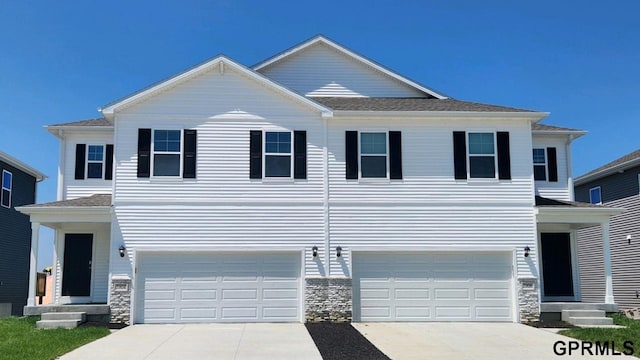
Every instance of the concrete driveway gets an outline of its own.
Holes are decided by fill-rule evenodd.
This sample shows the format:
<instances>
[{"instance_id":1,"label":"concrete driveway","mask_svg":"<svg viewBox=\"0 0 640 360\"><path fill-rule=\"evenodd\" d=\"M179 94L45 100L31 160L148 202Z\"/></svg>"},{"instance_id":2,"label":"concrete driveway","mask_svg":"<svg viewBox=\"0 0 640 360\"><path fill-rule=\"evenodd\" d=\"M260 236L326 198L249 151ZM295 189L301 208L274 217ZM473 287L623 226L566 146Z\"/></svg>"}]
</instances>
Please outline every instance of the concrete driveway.
<instances>
[{"instance_id":1,"label":"concrete driveway","mask_svg":"<svg viewBox=\"0 0 640 360\"><path fill-rule=\"evenodd\" d=\"M83 359L97 360L102 359L160 360L165 359L176 360L199 359L301 359L318 360L322 359L313 341L303 324L190 324L188 325L136 325L125 328L103 338L79 348L61 357L62 360Z\"/></svg>"},{"instance_id":2,"label":"concrete driveway","mask_svg":"<svg viewBox=\"0 0 640 360\"><path fill-rule=\"evenodd\" d=\"M458 360L467 359L485 360L504 359L538 360L543 359L586 358L620 358L621 356L585 356L579 351L573 351L570 357L567 352L563 355L559 355L554 352L554 344L559 341L564 342L566 352L567 342L577 340L555 334L546 330L533 328L522 324L506 323L353 323L352 325L380 350L392 359L454 359ZM557 352L563 352L562 344L556 347Z\"/></svg>"}]
</instances>

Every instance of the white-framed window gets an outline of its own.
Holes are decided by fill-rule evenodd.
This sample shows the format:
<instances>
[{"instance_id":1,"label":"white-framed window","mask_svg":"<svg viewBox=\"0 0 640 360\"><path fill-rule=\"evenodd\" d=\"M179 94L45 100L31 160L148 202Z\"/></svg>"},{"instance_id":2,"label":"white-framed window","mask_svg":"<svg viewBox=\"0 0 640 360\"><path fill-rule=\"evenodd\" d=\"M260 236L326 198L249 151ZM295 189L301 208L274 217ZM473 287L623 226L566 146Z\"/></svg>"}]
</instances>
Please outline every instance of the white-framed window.
<instances>
[{"instance_id":1,"label":"white-framed window","mask_svg":"<svg viewBox=\"0 0 640 360\"><path fill-rule=\"evenodd\" d=\"M468 132L468 178L487 178L494 179L497 177L496 150L496 146L495 133L491 132Z\"/></svg>"},{"instance_id":2,"label":"white-framed window","mask_svg":"<svg viewBox=\"0 0 640 360\"><path fill-rule=\"evenodd\" d=\"M104 175L105 149L105 145L87 145L87 156L86 179L102 179Z\"/></svg>"},{"instance_id":3,"label":"white-framed window","mask_svg":"<svg viewBox=\"0 0 640 360\"><path fill-rule=\"evenodd\" d=\"M594 187L589 190L590 199L590 203L593 204L602 204L601 188L601 186Z\"/></svg>"},{"instance_id":4,"label":"white-framed window","mask_svg":"<svg viewBox=\"0 0 640 360\"><path fill-rule=\"evenodd\" d=\"M360 140L359 156L360 166L360 178L388 178L389 159L388 134L387 132L359 132Z\"/></svg>"},{"instance_id":5,"label":"white-framed window","mask_svg":"<svg viewBox=\"0 0 640 360\"><path fill-rule=\"evenodd\" d=\"M534 178L537 181L547 181L547 165L546 154L545 149L541 148L534 148L533 151Z\"/></svg>"},{"instance_id":6,"label":"white-framed window","mask_svg":"<svg viewBox=\"0 0 640 360\"><path fill-rule=\"evenodd\" d=\"M292 132L288 131L265 131L264 136L264 157L263 161L264 165L264 178L291 178L293 173L292 169L293 165L292 156Z\"/></svg>"},{"instance_id":7,"label":"white-framed window","mask_svg":"<svg viewBox=\"0 0 640 360\"><path fill-rule=\"evenodd\" d=\"M160 177L179 177L182 173L182 130L165 130L157 129L152 131L152 175Z\"/></svg>"},{"instance_id":8,"label":"white-framed window","mask_svg":"<svg viewBox=\"0 0 640 360\"><path fill-rule=\"evenodd\" d=\"M3 207L10 208L12 199L12 173L4 169L2 173L1 196L0 202Z\"/></svg>"}]
</instances>

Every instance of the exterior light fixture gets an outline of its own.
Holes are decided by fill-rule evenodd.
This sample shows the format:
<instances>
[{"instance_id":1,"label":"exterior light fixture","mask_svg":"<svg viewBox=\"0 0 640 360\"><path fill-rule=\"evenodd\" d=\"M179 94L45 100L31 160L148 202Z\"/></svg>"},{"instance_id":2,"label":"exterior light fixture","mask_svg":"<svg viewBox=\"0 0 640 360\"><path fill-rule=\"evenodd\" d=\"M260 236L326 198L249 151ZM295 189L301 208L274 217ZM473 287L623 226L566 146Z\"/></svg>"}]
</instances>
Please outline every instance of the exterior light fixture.
<instances>
[{"instance_id":1,"label":"exterior light fixture","mask_svg":"<svg viewBox=\"0 0 640 360\"><path fill-rule=\"evenodd\" d=\"M126 249L124 245L122 245L119 247L119 251L120 257L124 257L126 252Z\"/></svg>"},{"instance_id":2,"label":"exterior light fixture","mask_svg":"<svg viewBox=\"0 0 640 360\"><path fill-rule=\"evenodd\" d=\"M339 245L337 248L336 246L336 255L339 259L341 257L341 253L342 249Z\"/></svg>"},{"instance_id":3,"label":"exterior light fixture","mask_svg":"<svg viewBox=\"0 0 640 360\"><path fill-rule=\"evenodd\" d=\"M627 238L628 244L631 244L632 236L633 235L627 235L626 240Z\"/></svg>"},{"instance_id":4,"label":"exterior light fixture","mask_svg":"<svg viewBox=\"0 0 640 360\"><path fill-rule=\"evenodd\" d=\"M529 246L525 246L524 251L524 258L529 257L530 252L531 250Z\"/></svg>"},{"instance_id":5,"label":"exterior light fixture","mask_svg":"<svg viewBox=\"0 0 640 360\"><path fill-rule=\"evenodd\" d=\"M312 249L312 254L314 258L318 256L318 248L317 246L313 246Z\"/></svg>"}]
</instances>

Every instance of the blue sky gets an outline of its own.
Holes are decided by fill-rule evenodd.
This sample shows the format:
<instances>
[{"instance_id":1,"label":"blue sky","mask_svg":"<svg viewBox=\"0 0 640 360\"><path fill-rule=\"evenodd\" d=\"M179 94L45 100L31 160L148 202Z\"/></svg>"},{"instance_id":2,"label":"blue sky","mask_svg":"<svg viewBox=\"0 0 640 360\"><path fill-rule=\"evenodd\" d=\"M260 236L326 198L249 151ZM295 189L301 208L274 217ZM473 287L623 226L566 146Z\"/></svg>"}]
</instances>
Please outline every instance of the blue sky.
<instances>
[{"instance_id":1,"label":"blue sky","mask_svg":"<svg viewBox=\"0 0 640 360\"><path fill-rule=\"evenodd\" d=\"M55 201L58 146L57 140L43 129L44 125L98 117L97 108L221 53L249 66L319 33L416 81L458 99L503 105L550 112L544 123L587 130L589 134L577 140L573 148L574 174L579 175L638 148L640 103L637 99L640 75L640 24L637 20L640 3L632 0L612 2L554 1L368 1L218 1L192 0L170 1L24 1L0 2L0 120L4 136L0 148L47 174L50 178L39 185L38 202ZM40 249L39 268L52 263L52 234L45 230Z\"/></svg>"}]
</instances>

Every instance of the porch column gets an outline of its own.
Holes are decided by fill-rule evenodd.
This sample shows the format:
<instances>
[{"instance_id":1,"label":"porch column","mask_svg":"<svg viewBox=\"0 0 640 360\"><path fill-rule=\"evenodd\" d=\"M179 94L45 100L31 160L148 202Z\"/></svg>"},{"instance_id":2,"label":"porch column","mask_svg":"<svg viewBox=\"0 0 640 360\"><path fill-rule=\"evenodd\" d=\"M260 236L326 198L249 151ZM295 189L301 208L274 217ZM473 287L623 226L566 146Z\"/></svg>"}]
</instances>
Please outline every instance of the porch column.
<instances>
[{"instance_id":1,"label":"porch column","mask_svg":"<svg viewBox=\"0 0 640 360\"><path fill-rule=\"evenodd\" d=\"M39 239L40 223L36 222L32 222L31 225L32 229L31 246L30 259L29 282L27 306L36 306L35 302L37 281L37 260Z\"/></svg>"},{"instance_id":2,"label":"porch column","mask_svg":"<svg viewBox=\"0 0 640 360\"><path fill-rule=\"evenodd\" d=\"M613 284L612 279L611 259L610 244L610 225L608 221L601 223L604 263L605 285L605 304L614 304Z\"/></svg>"}]
</instances>

